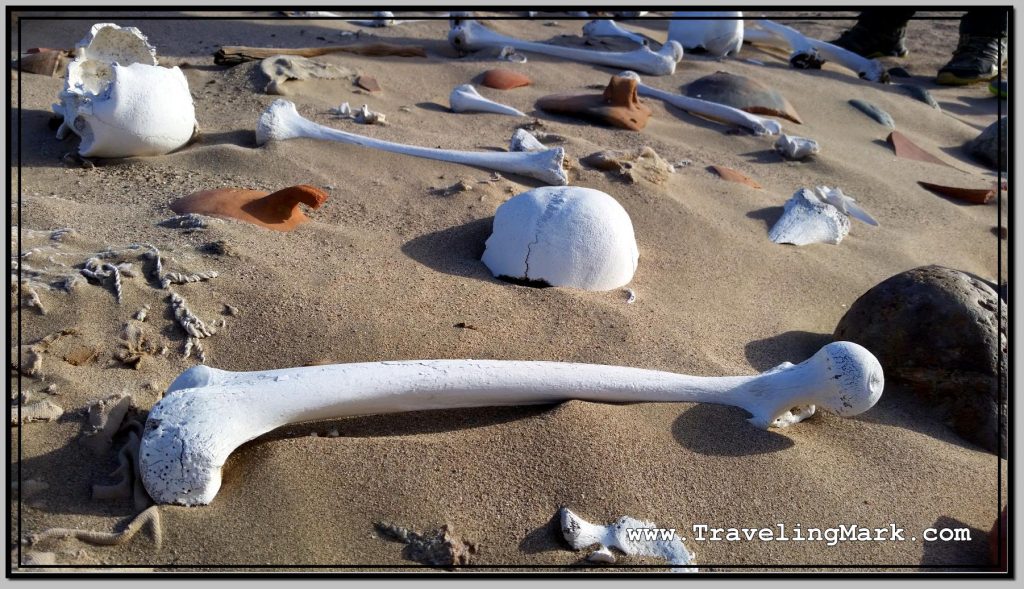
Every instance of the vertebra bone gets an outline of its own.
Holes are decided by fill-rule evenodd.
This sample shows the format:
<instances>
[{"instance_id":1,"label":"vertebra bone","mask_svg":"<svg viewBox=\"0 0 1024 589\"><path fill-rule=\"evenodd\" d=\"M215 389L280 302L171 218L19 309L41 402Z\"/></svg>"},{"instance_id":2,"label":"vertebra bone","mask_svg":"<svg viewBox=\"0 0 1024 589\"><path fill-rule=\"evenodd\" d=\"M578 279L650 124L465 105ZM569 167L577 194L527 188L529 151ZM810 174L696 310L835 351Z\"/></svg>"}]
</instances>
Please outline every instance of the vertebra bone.
<instances>
[{"instance_id":1,"label":"vertebra bone","mask_svg":"<svg viewBox=\"0 0 1024 589\"><path fill-rule=\"evenodd\" d=\"M473 51L490 48L510 47L522 51L528 51L570 60L614 67L626 68L653 75L670 75L674 73L676 64L683 56L683 49L677 42L669 41L656 52L645 47L629 52L605 52L566 47L522 40L500 34L488 29L474 20L451 19L452 27L448 35L449 43L459 51Z\"/></svg>"},{"instance_id":2,"label":"vertebra bone","mask_svg":"<svg viewBox=\"0 0 1024 589\"><path fill-rule=\"evenodd\" d=\"M881 365L869 351L852 342L833 342L799 365L785 363L758 376L702 377L628 367L552 362L484 360L435 360L378 362L317 366L241 373L196 366L182 373L149 413L141 445L140 468L146 489L156 502L196 505L212 502L221 484L221 467L239 445L286 424L348 416L439 409L557 403L571 398L596 402L703 402L738 406L753 414L749 421L758 428L783 427L809 416L817 405L844 417L859 414L873 406L883 391L884 381Z\"/></svg>"},{"instance_id":3,"label":"vertebra bone","mask_svg":"<svg viewBox=\"0 0 1024 589\"><path fill-rule=\"evenodd\" d=\"M488 99L479 94L471 84L463 84L453 89L449 97L450 107L453 112L488 112L516 116L527 116L526 114L514 108Z\"/></svg>"},{"instance_id":4,"label":"vertebra bone","mask_svg":"<svg viewBox=\"0 0 1024 589\"><path fill-rule=\"evenodd\" d=\"M696 98L673 94L643 84L639 76L634 71L624 71L619 76L632 78L638 80L638 93L642 96L647 96L657 98L689 113L736 125L750 129L755 135L776 135L780 133L782 128L778 122L771 119L763 118L729 106Z\"/></svg>"},{"instance_id":5,"label":"vertebra bone","mask_svg":"<svg viewBox=\"0 0 1024 589\"><path fill-rule=\"evenodd\" d=\"M564 150L559 147L540 152L516 153L486 152L475 152L437 149L394 143L337 130L312 122L299 115L293 102L279 98L262 113L256 127L257 144L262 145L271 140L285 140L297 138L309 138L363 146L395 153L486 168L535 178L552 185L568 185L568 177L564 166Z\"/></svg>"}]
</instances>

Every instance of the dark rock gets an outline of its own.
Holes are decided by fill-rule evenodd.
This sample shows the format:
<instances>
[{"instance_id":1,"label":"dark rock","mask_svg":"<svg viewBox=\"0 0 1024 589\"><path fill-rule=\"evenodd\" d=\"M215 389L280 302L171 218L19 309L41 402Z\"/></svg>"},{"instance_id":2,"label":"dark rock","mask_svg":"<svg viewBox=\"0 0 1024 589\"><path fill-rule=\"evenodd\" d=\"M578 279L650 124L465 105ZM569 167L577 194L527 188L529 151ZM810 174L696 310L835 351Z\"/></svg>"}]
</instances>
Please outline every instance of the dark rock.
<instances>
[{"instance_id":1,"label":"dark rock","mask_svg":"<svg viewBox=\"0 0 1024 589\"><path fill-rule=\"evenodd\" d=\"M908 70L902 67L895 67L889 68L888 72L891 77L908 78L912 77Z\"/></svg>"},{"instance_id":2,"label":"dark rock","mask_svg":"<svg viewBox=\"0 0 1024 589\"><path fill-rule=\"evenodd\" d=\"M890 114L871 103L858 99L852 99L848 102L853 106L873 119L877 122L891 129L895 129L896 125Z\"/></svg>"},{"instance_id":3,"label":"dark rock","mask_svg":"<svg viewBox=\"0 0 1024 589\"><path fill-rule=\"evenodd\" d=\"M998 122L989 125L977 138L968 142L965 147L972 155L990 167L1007 172L1007 145L1009 132L1007 119L1004 115Z\"/></svg>"},{"instance_id":4,"label":"dark rock","mask_svg":"<svg viewBox=\"0 0 1024 589\"><path fill-rule=\"evenodd\" d=\"M998 317L999 294L986 282L968 273L933 265L912 269L885 280L860 297L840 321L834 333L835 339L856 342L871 351L882 364L887 382L902 386L890 387L885 394L909 393L929 407L962 437L1002 456L1006 453L1007 369L1006 308Z\"/></svg>"},{"instance_id":5,"label":"dark rock","mask_svg":"<svg viewBox=\"0 0 1024 589\"><path fill-rule=\"evenodd\" d=\"M927 89L913 84L899 84L897 85L911 96L927 104L933 108L942 111L940 106Z\"/></svg>"}]
</instances>

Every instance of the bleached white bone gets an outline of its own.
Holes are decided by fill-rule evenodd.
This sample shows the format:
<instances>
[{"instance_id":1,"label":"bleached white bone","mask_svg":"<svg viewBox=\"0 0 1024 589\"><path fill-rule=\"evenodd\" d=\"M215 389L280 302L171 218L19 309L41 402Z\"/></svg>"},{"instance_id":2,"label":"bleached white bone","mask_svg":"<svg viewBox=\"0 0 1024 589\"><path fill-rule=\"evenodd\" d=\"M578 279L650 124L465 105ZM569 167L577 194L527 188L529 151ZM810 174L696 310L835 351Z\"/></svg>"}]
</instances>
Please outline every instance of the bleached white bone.
<instances>
[{"instance_id":1,"label":"bleached white bone","mask_svg":"<svg viewBox=\"0 0 1024 589\"><path fill-rule=\"evenodd\" d=\"M599 19L588 22L584 25L582 30L585 37L589 38L612 37L625 38L644 46L648 45L648 39L640 35L625 29L613 20L609 19Z\"/></svg>"},{"instance_id":2,"label":"bleached white bone","mask_svg":"<svg viewBox=\"0 0 1024 589\"><path fill-rule=\"evenodd\" d=\"M606 66L626 68L653 75L670 75L674 73L677 62L683 58L683 49L677 42L669 41L656 52L644 47L628 52L607 52L559 46L522 40L499 34L470 19L451 19L452 26L448 35L448 41L458 51L473 51L490 48L499 48L508 46L520 51L527 51L570 60Z\"/></svg>"},{"instance_id":3,"label":"bleached white bone","mask_svg":"<svg viewBox=\"0 0 1024 589\"><path fill-rule=\"evenodd\" d=\"M425 21L417 19L411 20L399 20L394 18L395 15L389 11L378 11L374 13L374 18L369 20L350 20L349 22L358 26L377 27L388 27L411 23L422 22Z\"/></svg>"},{"instance_id":4,"label":"bleached white bone","mask_svg":"<svg viewBox=\"0 0 1024 589\"><path fill-rule=\"evenodd\" d=\"M760 30L749 28L745 31L746 38L750 42L790 49L791 53L789 60L793 66L802 69L819 68L824 61L832 61L857 73L860 78L875 82L887 82L889 77L884 65L876 59L868 59L850 51L824 41L807 37L790 27L768 20L760 20L756 23Z\"/></svg>"},{"instance_id":5,"label":"bleached white bone","mask_svg":"<svg viewBox=\"0 0 1024 589\"><path fill-rule=\"evenodd\" d=\"M602 526L588 522L564 506L558 513L563 536L573 549L578 550L597 544L601 547L587 558L593 562L615 563L615 556L609 549L614 548L628 555L651 556L663 558L673 566L672 572L696 572L696 568L691 567L695 554L687 549L678 535L674 535L671 539L650 539L643 536L644 531L659 528L656 524L626 516L619 517L614 524ZM634 538L630 536L630 530L637 530L640 535Z\"/></svg>"},{"instance_id":6,"label":"bleached white bone","mask_svg":"<svg viewBox=\"0 0 1024 589\"><path fill-rule=\"evenodd\" d=\"M517 116L527 116L526 114L512 107L495 102L480 95L471 84L463 84L453 89L449 97L450 107L453 112L486 112Z\"/></svg>"},{"instance_id":7,"label":"bleached white bone","mask_svg":"<svg viewBox=\"0 0 1024 589\"><path fill-rule=\"evenodd\" d=\"M405 155L482 167L504 172L529 176L553 185L568 185L568 177L564 165L564 149L557 147L541 152L516 153L500 152L475 152L429 148L396 143L367 137L327 127L308 120L299 115L293 102L278 98L262 113L256 127L257 144L262 145L272 140L278 141L299 138L309 138L362 146Z\"/></svg>"},{"instance_id":8,"label":"bleached white bone","mask_svg":"<svg viewBox=\"0 0 1024 589\"><path fill-rule=\"evenodd\" d=\"M510 140L509 152L521 152L542 151L548 149L536 137L524 129L521 128L516 130Z\"/></svg>"},{"instance_id":9,"label":"bleached white bone","mask_svg":"<svg viewBox=\"0 0 1024 589\"><path fill-rule=\"evenodd\" d=\"M678 41L686 51L701 47L711 54L721 58L729 54L735 54L739 52L744 39L744 28L743 13L738 11L716 12L675 12L673 17L691 17L686 19L674 18L669 22L668 39ZM712 19L699 19L699 17L735 17L735 19L716 18Z\"/></svg>"},{"instance_id":10,"label":"bleached white bone","mask_svg":"<svg viewBox=\"0 0 1024 589\"><path fill-rule=\"evenodd\" d=\"M881 365L870 352L853 342L832 342L798 365L786 363L759 375L716 377L691 376L629 367L538 361L456 360L399 361L328 365L252 372L230 372L199 365L183 372L149 413L140 449L140 473L146 489L156 503L208 504L220 489L222 465L239 445L286 424L348 416L441 409L557 403L571 398L596 402L703 402L738 406L753 414L749 421L757 427L787 426L820 406L843 417L859 414L876 404L885 384Z\"/></svg>"},{"instance_id":11,"label":"bleached white bone","mask_svg":"<svg viewBox=\"0 0 1024 589\"><path fill-rule=\"evenodd\" d=\"M638 95L657 98L689 113L737 125L748 129L757 135L778 135L783 128L777 121L759 116L722 104L691 97L674 94L643 84L641 78L634 71L624 71L618 76L636 79L638 83Z\"/></svg>"},{"instance_id":12,"label":"bleached white bone","mask_svg":"<svg viewBox=\"0 0 1024 589\"><path fill-rule=\"evenodd\" d=\"M879 226L878 222L862 208L857 204L855 199L845 194L838 187L833 189L827 186L818 186L815 191L824 201L835 207L842 212L866 224L874 226Z\"/></svg>"},{"instance_id":13,"label":"bleached white bone","mask_svg":"<svg viewBox=\"0 0 1024 589\"><path fill-rule=\"evenodd\" d=\"M791 136L783 133L774 144L775 150L788 160L801 160L811 155L819 153L820 149L819 144L814 140L797 136Z\"/></svg>"}]
</instances>

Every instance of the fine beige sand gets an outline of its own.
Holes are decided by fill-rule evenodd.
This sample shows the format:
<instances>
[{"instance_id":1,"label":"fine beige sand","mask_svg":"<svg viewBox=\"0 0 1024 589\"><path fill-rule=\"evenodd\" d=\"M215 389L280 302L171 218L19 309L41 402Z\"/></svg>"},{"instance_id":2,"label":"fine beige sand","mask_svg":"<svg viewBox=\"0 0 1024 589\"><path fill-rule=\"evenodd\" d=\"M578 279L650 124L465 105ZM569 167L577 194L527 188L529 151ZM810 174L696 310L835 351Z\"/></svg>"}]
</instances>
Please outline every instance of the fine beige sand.
<instances>
[{"instance_id":1,"label":"fine beige sand","mask_svg":"<svg viewBox=\"0 0 1024 589\"><path fill-rule=\"evenodd\" d=\"M147 242L161 248L165 271L220 273L213 280L173 286L202 320L227 324L204 343L209 366L242 372L310 364L429 358L529 359L623 365L709 376L755 374L785 361L800 362L826 343L846 310L863 292L897 272L937 263L995 280L1007 278L1006 248L992 229L1000 223L996 205L968 206L919 188L917 181L988 187L996 178L960 148L996 118L997 102L983 85L942 89L932 79L957 42L957 20L912 21L907 59L886 61L906 68L943 106L939 112L892 86L867 83L837 65L810 72L791 69L783 56L746 45L737 60L687 56L672 77L643 76L646 83L668 91L719 70L748 76L780 90L798 110L805 124L781 121L786 132L818 140L823 152L810 162L785 162L772 151L772 138L750 136L645 99L654 114L642 133L613 129L535 111L539 97L604 85L617 70L529 54L526 65L456 54L446 41L446 20L362 30L361 38L426 46L428 59L334 55L317 59L376 77L384 91L370 95L347 80L288 81L289 96L303 116L329 126L417 146L502 151L521 118L448 112L447 94L492 67L510 67L532 78L531 87L480 92L540 119L541 131L562 135L571 162L603 149L650 147L678 168L664 183L633 183L576 164L573 183L609 193L632 217L640 252L632 305L622 289L600 292L518 286L495 280L479 260L497 206L539 183L516 175L489 182L491 171L313 140L293 140L257 149L253 130L258 116L276 97L263 94L255 62L228 69L212 64L219 45L298 47L351 42L341 32L361 29L342 20L272 19L274 13L237 12L232 20L201 20L201 13L162 13L172 21L59 12L20 21L13 47L73 47L96 21L138 27L148 36L163 64L184 67L202 133L199 141L171 155L98 162L95 168L67 167L61 159L79 140L56 140L50 120L62 79L23 73L13 82L12 175L12 223L20 223L24 262L72 275L94 253ZM692 404L605 405L575 401L549 407L491 408L352 418L285 428L246 445L230 457L217 499L205 507L160 506L164 539L159 549L145 532L118 547L52 539L11 552L11 563L44 552L60 565L222 570L211 567L415 567L398 544L379 538L372 523L382 519L424 532L444 525L480 546L471 563L499 568L538 565L565 571L593 570L562 543L552 517L561 505L598 524L627 514L692 536L691 527L832 527L849 524L906 529L905 542L687 541L703 571L812 565L903 571L922 566L987 566L989 529L998 514L1000 463L890 387L876 407L854 419L822 414L786 430L756 431L739 408ZM181 354L186 335L174 321L165 291L142 275L124 278L122 303L117 305L109 284L82 284L70 293L36 287L46 315L23 303L11 327L25 345L61 330L75 329L46 348L40 376L10 377L12 398L48 399L66 409L62 419L12 428L11 479L22 481L10 532L12 542L53 527L120 531L137 512L131 500L93 501L91 485L113 483L117 447L97 457L78 444L89 402L124 390L145 413L177 375L197 362ZM331 197L309 223L288 234L228 220L198 230L162 227L174 199L218 186L273 190L301 183L322 187ZM880 221L879 228L856 223L840 245L773 245L766 234L795 190L821 184L840 187ZM956 168L897 159L884 141L889 131L847 104L852 97L870 101L892 114L899 130ZM546 14L533 21L490 21L496 31L528 39L581 46L581 22ZM151 308L141 333L168 354L146 356L135 370L116 361L123 326L147 303ZM343 101L384 112L388 126L362 126L327 114ZM793 27L830 40L851 22L810 11ZM764 185L763 191L723 181L706 169L712 164L736 168ZM968 528L972 542L923 542L926 528ZM667 35L667 21L628 21L627 25L660 41ZM129 249L118 259L149 271L151 264ZM620 565L660 565L660 560L624 556ZM50 229L73 228L59 243L48 240ZM96 351L93 361L71 365L84 348ZM471 190L448 190L465 179ZM47 484L30 492L28 479Z\"/></svg>"}]
</instances>

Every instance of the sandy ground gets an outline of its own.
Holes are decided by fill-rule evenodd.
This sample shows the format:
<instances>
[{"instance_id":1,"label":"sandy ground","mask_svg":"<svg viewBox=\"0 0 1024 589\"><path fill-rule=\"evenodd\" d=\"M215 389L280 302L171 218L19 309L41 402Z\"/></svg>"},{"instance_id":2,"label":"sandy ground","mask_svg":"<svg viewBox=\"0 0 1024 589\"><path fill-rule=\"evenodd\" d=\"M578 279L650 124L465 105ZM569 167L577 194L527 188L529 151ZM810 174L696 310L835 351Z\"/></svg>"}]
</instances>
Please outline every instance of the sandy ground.
<instances>
[{"instance_id":1,"label":"sandy ground","mask_svg":"<svg viewBox=\"0 0 1024 589\"><path fill-rule=\"evenodd\" d=\"M772 151L772 139L742 134L648 99L654 115L642 133L606 128L534 110L538 97L605 84L616 70L533 55L522 65L455 55L443 19L363 31L362 37L426 46L429 58L318 57L375 77L384 90L370 96L346 80L289 81L289 98L312 121L406 144L475 150L502 150L521 118L448 112L447 93L493 67L510 66L532 78L529 88L480 91L543 121L543 131L562 135L571 160L602 150L649 146L678 168L664 183L627 183L607 173L578 166L573 183L610 193L630 213L641 252L630 305L622 289L605 292L520 287L494 279L479 259L497 206L540 183L510 174L492 183L486 170L304 139L256 148L253 130L259 113L277 97L262 94L253 63L229 69L212 64L218 45L299 47L349 42L341 32L361 30L341 20L266 19L273 13L238 13L231 20L202 20L199 13L169 13L170 21L48 13L51 18L22 20L13 47L72 47L95 21L140 27L166 65L182 65L195 101L201 140L171 155L100 162L92 169L65 166L60 159L78 139L55 140L50 110L63 80L26 73L12 81L14 115L11 175L22 191L10 210L22 229L22 252L38 246L68 276L96 252L144 243L160 247L168 271L220 273L214 280L173 286L200 318L226 326L204 342L209 366L242 372L332 362L430 358L534 359L623 365L710 376L755 374L785 361L800 362L830 340L835 325L858 296L889 276L921 265L938 264L1006 280L1006 249L995 234L997 206L966 206L924 191L917 181L986 187L995 177L960 148L996 118L997 103L984 87L940 88L932 80L955 44L957 20L914 20L909 31L910 58L886 62L905 67L943 106L936 111L894 87L861 81L837 65L814 72L792 70L780 56L745 45L738 61L687 56L672 76L645 76L645 83L670 91L719 70L754 78L784 93L805 121L784 129L821 142L821 156L803 163L785 162ZM792 565L985 567L988 531L997 514L999 462L890 388L876 407L853 419L822 415L784 431L756 431L739 408L692 404L608 405L574 401L551 407L478 409L353 418L285 428L240 448L227 462L221 493L205 507L161 506L163 545L143 534L119 546L94 546L73 540L49 540L11 552L11 559L49 551L57 563L77 566L128 565L146 568L417 566L374 532L373 522L386 519L423 532L446 524L480 546L472 564L591 570L560 541L551 517L563 505L597 524L625 514L689 532L692 527L833 527L843 524L907 529L907 542L686 542L704 570ZM90 485L112 483L116 449L97 457L78 444L89 402L124 390L143 413L155 404L174 377L197 362L180 354L185 338L154 280L125 277L121 305L107 285L84 284L70 293L38 288L45 315L26 305L11 319L24 344L72 328L46 350L40 376L9 379L13 390L63 406L63 418L13 429L12 480L45 482L47 488L20 495L10 532L12 542L54 526L119 531L137 511L130 500L93 501ZM323 187L331 198L296 232L280 233L229 220L193 230L161 227L173 200L199 190L228 186L272 190L299 183ZM820 184L839 186L881 222L878 228L856 223L840 245L787 246L772 244L766 234L794 190ZM850 98L866 99L892 114L900 130L956 168L896 159L884 140L889 132L846 103ZM580 45L580 22L551 15L532 21L491 21L494 30L534 40ZM170 353L147 356L135 371L114 360L123 327L145 303L152 307L142 333ZM388 126L361 126L329 116L328 109L346 101L386 113ZM830 40L850 22L811 13L794 28ZM723 181L706 169L714 164L736 168L763 184L763 191ZM969 528L971 542L922 542L921 532L929 528ZM664 41L667 22L644 20L626 25ZM97 354L78 367L64 359L86 348ZM137 250L125 250L119 259L150 269ZM47 232L60 227L75 230L54 247ZM619 564L660 564L653 558L622 557ZM463 179L473 186L469 191L445 191Z\"/></svg>"}]
</instances>

